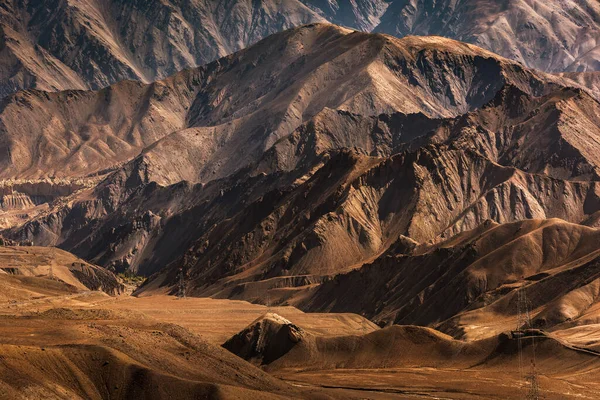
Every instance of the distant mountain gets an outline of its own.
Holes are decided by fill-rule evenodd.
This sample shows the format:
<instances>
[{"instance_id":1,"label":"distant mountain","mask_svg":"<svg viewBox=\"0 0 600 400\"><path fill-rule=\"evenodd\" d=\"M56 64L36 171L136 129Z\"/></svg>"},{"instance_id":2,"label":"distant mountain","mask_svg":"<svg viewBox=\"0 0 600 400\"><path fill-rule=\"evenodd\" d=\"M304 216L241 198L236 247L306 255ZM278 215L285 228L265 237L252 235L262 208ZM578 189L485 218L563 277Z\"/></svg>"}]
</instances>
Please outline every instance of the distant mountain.
<instances>
[{"instance_id":1,"label":"distant mountain","mask_svg":"<svg viewBox=\"0 0 600 400\"><path fill-rule=\"evenodd\" d=\"M557 74L560 76L573 82L574 87L578 85L582 87L587 89L596 99L600 99L600 71L596 72L569 72Z\"/></svg>"},{"instance_id":2,"label":"distant mountain","mask_svg":"<svg viewBox=\"0 0 600 400\"><path fill-rule=\"evenodd\" d=\"M273 33L311 22L331 22L359 30L380 32L402 37L406 35L439 35L475 44L530 67L552 72L577 71L592 71L600 69L598 43L600 36L600 6L594 0L583 0L566 4L558 1L512 1L490 2L471 0L466 1L346 0L294 0L272 1L231 0L216 2L207 0L133 1L118 0L102 1L65 0L35 1L6 0L0 6L0 98L21 89L35 88L50 91L70 89L98 89L126 79L136 80L147 83L164 78L186 68L202 65L250 45Z\"/></svg>"},{"instance_id":3,"label":"distant mountain","mask_svg":"<svg viewBox=\"0 0 600 400\"><path fill-rule=\"evenodd\" d=\"M529 67L551 72L576 71L600 71L600 3L594 0L581 0L565 2L554 0L508 0L494 1L472 0L395 0L390 4L375 31L397 36L412 35L439 35L475 44L508 58L518 61Z\"/></svg>"},{"instance_id":4,"label":"distant mountain","mask_svg":"<svg viewBox=\"0 0 600 400\"><path fill-rule=\"evenodd\" d=\"M441 38L395 38L352 31L331 25L314 25L274 35L247 49L196 69L187 70L151 84L126 81L98 91L67 91L56 93L26 91L7 97L0 107L0 129L5 145L0 151L1 179L83 178L121 165L137 156L141 150L154 166L152 179L164 185L180 181L205 182L230 175L244 166L260 160L266 150L320 113L336 109L366 116L374 116L384 113L422 113L430 118L452 117L474 110L492 100L504 85L511 84L525 93L536 96L545 94L563 82L560 78L525 70L519 65L472 46Z\"/></svg>"},{"instance_id":5,"label":"distant mountain","mask_svg":"<svg viewBox=\"0 0 600 400\"><path fill-rule=\"evenodd\" d=\"M46 90L81 89L97 89L125 79L139 80L146 83L162 78L186 68L204 64L244 47L278 31L311 22L324 21L323 17L296 0L270 1L232 0L217 2L208 0L144 1L113 0L71 1L61 0L37 1L6 0L0 6L0 58L2 65L0 69L0 97L26 87Z\"/></svg>"},{"instance_id":6,"label":"distant mountain","mask_svg":"<svg viewBox=\"0 0 600 400\"><path fill-rule=\"evenodd\" d=\"M391 2L390 0L299 0L303 3L315 11L324 18L331 23L357 29L362 31L369 32L373 30L380 22L381 17L384 15Z\"/></svg>"}]
</instances>

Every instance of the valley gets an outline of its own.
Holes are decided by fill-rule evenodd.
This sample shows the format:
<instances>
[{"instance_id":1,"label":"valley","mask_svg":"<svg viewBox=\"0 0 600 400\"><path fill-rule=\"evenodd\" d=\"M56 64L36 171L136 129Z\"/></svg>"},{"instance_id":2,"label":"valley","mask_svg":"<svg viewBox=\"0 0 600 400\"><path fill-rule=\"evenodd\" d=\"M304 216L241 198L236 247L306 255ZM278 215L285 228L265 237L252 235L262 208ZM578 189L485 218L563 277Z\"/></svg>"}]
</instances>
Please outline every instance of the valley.
<instances>
[{"instance_id":1,"label":"valley","mask_svg":"<svg viewBox=\"0 0 600 400\"><path fill-rule=\"evenodd\" d=\"M356 314L306 314L293 307L270 307L250 304L244 301L156 296L136 298L125 295L112 297L100 292L49 293L37 302L4 303L0 309L0 325L3 366L0 382L0 398L11 398L17 391L24 391L31 396L85 398L131 398L153 388L153 398L167 398L174 395L183 399L204 396L208 398L367 398L371 399L440 397L447 398L521 398L528 388L519 369L515 340L504 336L483 341L461 342L428 328L398 326L382 329ZM600 366L599 355L574 349L552 335L537 337L535 347L540 384L547 399L593 398L599 389L592 378ZM270 375L236 357L226 354L230 339L257 323L262 323L261 329L251 329L261 336L265 355L278 351L279 357L263 366ZM293 323L300 341L286 345L289 336L277 332ZM60 372L66 368L70 371L70 380Z\"/></svg>"},{"instance_id":2,"label":"valley","mask_svg":"<svg viewBox=\"0 0 600 400\"><path fill-rule=\"evenodd\" d=\"M600 190L600 97L599 70L600 6L592 1L277 0L251 1L0 0L0 399L597 399L600 395Z\"/></svg>"}]
</instances>

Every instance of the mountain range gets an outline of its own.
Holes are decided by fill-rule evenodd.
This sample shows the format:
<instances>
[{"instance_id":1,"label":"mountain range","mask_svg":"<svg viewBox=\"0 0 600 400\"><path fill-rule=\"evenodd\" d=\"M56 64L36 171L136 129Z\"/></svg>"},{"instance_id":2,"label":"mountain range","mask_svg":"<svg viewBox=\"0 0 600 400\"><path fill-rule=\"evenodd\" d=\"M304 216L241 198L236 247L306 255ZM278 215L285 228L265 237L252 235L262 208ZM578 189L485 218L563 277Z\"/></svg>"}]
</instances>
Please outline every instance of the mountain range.
<instances>
[{"instance_id":1,"label":"mountain range","mask_svg":"<svg viewBox=\"0 0 600 400\"><path fill-rule=\"evenodd\" d=\"M6 96L0 108L0 120L5 149L1 154L3 186L2 207L6 238L59 247L111 270L150 277L136 294L175 293L180 268L185 272L187 294L294 305L308 311L357 312L383 325L394 323L430 325L458 338L485 338L499 333L489 327L491 315L513 323L515 294L524 289L540 310L534 321L547 329L594 320L598 277L594 243L600 217L599 158L600 104L591 92L575 84L572 77L544 73L475 46L440 37L404 37L364 33L326 24L313 24L275 34L246 49L197 68L189 69L152 83L124 81L100 90L51 92L29 90Z\"/></svg>"},{"instance_id":2,"label":"mountain range","mask_svg":"<svg viewBox=\"0 0 600 400\"><path fill-rule=\"evenodd\" d=\"M565 5L563 1L515 0L498 1L464 0L458 1L408 0L294 0L272 1L229 0L217 2L204 0L138 1L106 0L54 0L50 1L6 0L0 7L0 98L25 88L33 88L47 91L99 89L123 80L135 80L146 83L165 78L181 70L205 64L255 43L271 34L293 27L313 22L329 22L361 31L385 33L400 37L408 35L438 35L474 44L527 66L549 72L581 72L598 70L600 7L595 0L577 0Z\"/></svg>"},{"instance_id":3,"label":"mountain range","mask_svg":"<svg viewBox=\"0 0 600 400\"><path fill-rule=\"evenodd\" d=\"M7 0L0 3L0 338L0 398L154 398L388 398L392 397L519 398L542 389L547 398L595 398L600 388L594 379L600 367L600 73L600 2L589 0L221 0Z\"/></svg>"}]
</instances>

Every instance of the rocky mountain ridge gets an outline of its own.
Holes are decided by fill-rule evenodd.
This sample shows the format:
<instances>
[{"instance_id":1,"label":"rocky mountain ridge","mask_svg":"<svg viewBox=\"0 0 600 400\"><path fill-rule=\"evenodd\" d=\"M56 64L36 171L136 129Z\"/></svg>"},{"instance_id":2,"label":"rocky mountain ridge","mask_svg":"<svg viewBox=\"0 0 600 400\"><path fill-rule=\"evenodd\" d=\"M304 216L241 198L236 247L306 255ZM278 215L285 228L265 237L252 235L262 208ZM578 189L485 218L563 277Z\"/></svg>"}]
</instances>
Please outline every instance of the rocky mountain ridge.
<instances>
[{"instance_id":1,"label":"rocky mountain ridge","mask_svg":"<svg viewBox=\"0 0 600 400\"><path fill-rule=\"evenodd\" d=\"M477 47L438 37L394 37L361 33L325 24L315 24L273 35L251 47L202 67L186 71L150 85L127 81L99 91L51 93L29 91L10 96L0 110L4 131L12 140L9 154L21 154L19 160L38 160L37 164L5 162L31 178L58 175L64 180L88 178L97 181L46 207L24 222L4 231L7 236L64 248L87 260L112 269L150 276L137 294L173 293L180 267L186 275L187 294L265 302L266 293L273 302L298 305L307 310L341 311L342 304L330 304L334 292L353 289L354 276L372 276L374 265L407 263L406 272L428 251L435 262L437 245L494 221L504 227L519 221L559 218L585 231L599 225L600 193L598 186L598 101L567 78L541 73ZM352 309L378 321L430 324L459 337L466 320L459 319L484 296L491 296L513 277L501 277L484 288L466 272L456 278L468 301L457 305L449 315L436 313L436 297L424 290L400 301L432 309L432 318L412 321L395 302L365 300ZM557 262L557 266L533 271L519 280L562 266L578 276L588 271ZM467 272L476 259L460 259L449 267ZM443 285L446 275L436 276L432 271L430 285ZM565 289L564 295L590 282L584 277L581 285ZM24 119L30 122L26 130L19 123ZM110 153L99 150L117 144ZM88 134L82 143L78 132Z\"/></svg>"},{"instance_id":2,"label":"rocky mountain ridge","mask_svg":"<svg viewBox=\"0 0 600 400\"><path fill-rule=\"evenodd\" d=\"M9 0L0 7L0 53L3 61L0 70L0 98L25 88L34 88L49 91L98 89L128 79L149 83L188 68L197 67L249 46L274 33L309 23L330 22L361 31L386 33L400 37L408 35L437 35L475 44L530 67L550 72L581 72L598 70L600 54L598 50L600 15L600 6L593 0L571 2L528 0L489 2L477 0L449 1L413 0L338 0L334 1L298 0L271 1L229 0L217 3L205 0L137 1L110 0L76 1L56 0L45 2Z\"/></svg>"},{"instance_id":3,"label":"rocky mountain ridge","mask_svg":"<svg viewBox=\"0 0 600 400\"><path fill-rule=\"evenodd\" d=\"M268 148L325 108L337 109L367 116L393 112L414 113L420 112L430 117L452 117L475 109L490 101L504 84L511 84L527 94L538 96L566 83L564 79L530 70L475 47L446 39L408 37L403 39L354 32L330 25L314 25L274 35L252 47L199 68L185 71L149 85L126 81L98 91L71 91L52 93L37 91L26 91L7 97L0 107L0 118L5 150L0 152L0 162L6 166L0 174L3 178L79 178L108 172L131 160L143 150L146 157L158 164L164 156L172 160L175 152L187 154L179 163L169 165L173 175L153 178L162 184L174 183L183 179L194 182L204 182L231 174L242 166L257 161ZM160 168L163 175L168 168Z\"/></svg>"}]
</instances>

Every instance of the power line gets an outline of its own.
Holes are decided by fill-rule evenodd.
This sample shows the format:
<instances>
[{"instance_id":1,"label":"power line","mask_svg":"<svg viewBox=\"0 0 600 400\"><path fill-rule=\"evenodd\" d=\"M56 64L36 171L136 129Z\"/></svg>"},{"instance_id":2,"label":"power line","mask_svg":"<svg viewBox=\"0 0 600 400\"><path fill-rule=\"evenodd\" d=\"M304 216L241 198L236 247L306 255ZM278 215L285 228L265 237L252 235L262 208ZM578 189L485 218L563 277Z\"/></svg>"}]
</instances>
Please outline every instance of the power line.
<instances>
[{"instance_id":1,"label":"power line","mask_svg":"<svg viewBox=\"0 0 600 400\"><path fill-rule=\"evenodd\" d=\"M185 280L185 275L182 267L179 268L178 277L178 288L177 297L178 299L182 299L186 297L185 292L186 287Z\"/></svg>"},{"instance_id":2,"label":"power line","mask_svg":"<svg viewBox=\"0 0 600 400\"><path fill-rule=\"evenodd\" d=\"M526 400L539 400L542 398L540 394L540 387L536 365L535 344L535 334L531 320L531 304L527 297L524 289L517 290L517 325L516 329L518 344L519 371L521 379L525 378L527 387ZM524 358L523 341L528 335L531 339L531 348L530 371L525 377L523 372L524 368L523 362Z\"/></svg>"}]
</instances>

